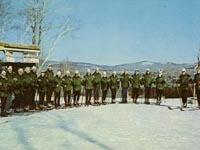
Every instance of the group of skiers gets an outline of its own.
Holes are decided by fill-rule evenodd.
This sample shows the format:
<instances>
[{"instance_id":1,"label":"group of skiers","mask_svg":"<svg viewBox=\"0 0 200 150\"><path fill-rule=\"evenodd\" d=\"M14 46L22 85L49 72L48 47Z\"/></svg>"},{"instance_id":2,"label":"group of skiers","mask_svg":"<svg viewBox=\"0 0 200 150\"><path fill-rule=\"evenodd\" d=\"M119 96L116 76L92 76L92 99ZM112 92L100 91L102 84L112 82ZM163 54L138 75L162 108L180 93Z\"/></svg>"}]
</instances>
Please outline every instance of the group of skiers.
<instances>
[{"instance_id":1,"label":"group of skiers","mask_svg":"<svg viewBox=\"0 0 200 150\"><path fill-rule=\"evenodd\" d=\"M72 105L76 107L80 105L80 99L81 93L85 93L85 106L93 105L107 104L106 101L107 94L109 89L111 90L111 103L115 103L117 91L121 85L122 93L122 99L121 103L127 103L128 90L131 86L131 94L133 102L136 103L139 96L140 92L141 85L144 85L145 93L145 97L144 104L150 104L149 100L151 95L151 90L152 84L155 84L157 96L156 100L156 104L160 105L162 96L166 81L163 76L163 70L159 69L157 77L155 79L152 75L150 69L147 69L145 74L141 75L137 68L131 76L126 69L122 75L117 75L115 70L110 77L105 71L101 74L98 67L92 74L89 68L86 71L86 73L82 78L78 70L75 71L73 77L69 70L65 72L64 77L59 70L54 76L53 66L49 65L46 71L42 71L38 77L37 75L35 66L31 67L26 67L25 69L19 68L17 72L13 72L12 66L8 66L7 70L2 70L0 77L0 87L1 109L1 116L7 116L7 112L8 114L11 105L13 107L15 112L27 111L35 109L42 109L46 107L51 108L54 106L56 108L61 108L60 100L61 94L61 90L63 90L64 99L65 107L71 107ZM182 72L177 81L177 83L180 87L180 95L182 98L183 107L187 107L187 101L188 85L191 83L195 83L196 90L198 101L200 107L200 68L197 69L197 73L193 79L186 73L186 69L182 68ZM36 93L40 94L39 95L39 101L36 105ZM91 102L92 94L93 92L94 103ZM51 100L54 92L54 101ZM101 91L101 102L99 99ZM44 100L46 95L46 101ZM72 99L72 95L73 97L73 102Z\"/></svg>"}]
</instances>

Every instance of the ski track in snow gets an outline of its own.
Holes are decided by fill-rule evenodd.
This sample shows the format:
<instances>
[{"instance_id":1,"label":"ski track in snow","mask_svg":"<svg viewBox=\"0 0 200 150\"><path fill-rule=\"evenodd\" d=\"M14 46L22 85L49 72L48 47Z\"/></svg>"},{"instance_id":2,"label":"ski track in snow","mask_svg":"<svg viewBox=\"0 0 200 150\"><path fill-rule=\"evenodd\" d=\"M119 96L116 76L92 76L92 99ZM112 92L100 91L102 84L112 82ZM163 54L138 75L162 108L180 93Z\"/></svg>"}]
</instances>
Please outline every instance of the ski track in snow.
<instances>
[{"instance_id":1,"label":"ski track in snow","mask_svg":"<svg viewBox=\"0 0 200 150\"><path fill-rule=\"evenodd\" d=\"M98 107L93 106L67 109L52 110L52 111L38 113L28 116L15 116L3 118L0 118L0 150L70 150L119 150L161 150L186 150L190 149L195 150L200 150L199 140L200 136L200 111L186 111L182 112L178 110L170 110L166 107L140 104L139 105L131 104L116 104L114 105L107 105ZM179 105L180 101L177 99L166 99L164 105Z\"/></svg>"}]
</instances>

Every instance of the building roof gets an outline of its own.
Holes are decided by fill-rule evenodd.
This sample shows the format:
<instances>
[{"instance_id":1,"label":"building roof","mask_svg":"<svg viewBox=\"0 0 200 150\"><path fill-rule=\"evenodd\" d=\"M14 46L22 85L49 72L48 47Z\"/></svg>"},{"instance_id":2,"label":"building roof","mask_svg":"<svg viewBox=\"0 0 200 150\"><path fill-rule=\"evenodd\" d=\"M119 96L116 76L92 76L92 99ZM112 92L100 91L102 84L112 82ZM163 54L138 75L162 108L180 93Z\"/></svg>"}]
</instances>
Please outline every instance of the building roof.
<instances>
[{"instance_id":1,"label":"building roof","mask_svg":"<svg viewBox=\"0 0 200 150\"><path fill-rule=\"evenodd\" d=\"M0 50L4 50L20 52L32 52L30 51L39 52L40 50L40 49L38 45L34 45L22 44L14 43L4 42L0 41Z\"/></svg>"}]
</instances>

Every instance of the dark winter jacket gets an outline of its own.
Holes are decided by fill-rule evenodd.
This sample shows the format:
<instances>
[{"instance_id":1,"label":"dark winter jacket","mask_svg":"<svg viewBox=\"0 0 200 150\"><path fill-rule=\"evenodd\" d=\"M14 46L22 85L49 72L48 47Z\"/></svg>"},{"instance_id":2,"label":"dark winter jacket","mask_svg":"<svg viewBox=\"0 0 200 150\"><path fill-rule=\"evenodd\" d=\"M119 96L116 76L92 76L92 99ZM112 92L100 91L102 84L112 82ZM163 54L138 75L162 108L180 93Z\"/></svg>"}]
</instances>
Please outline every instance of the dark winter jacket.
<instances>
[{"instance_id":1,"label":"dark winter jacket","mask_svg":"<svg viewBox=\"0 0 200 150\"><path fill-rule=\"evenodd\" d=\"M63 91L71 91L72 87L72 81L73 81L71 77L66 75L62 78L62 81Z\"/></svg>"},{"instance_id":2,"label":"dark winter jacket","mask_svg":"<svg viewBox=\"0 0 200 150\"><path fill-rule=\"evenodd\" d=\"M156 84L156 88L162 90L164 89L164 86L166 82L165 81L164 77L162 76L157 76L155 83Z\"/></svg>"},{"instance_id":3,"label":"dark winter jacket","mask_svg":"<svg viewBox=\"0 0 200 150\"><path fill-rule=\"evenodd\" d=\"M124 88L129 88L130 82L129 84L130 78L131 77L127 74L128 75L122 74L120 81L121 81L121 87Z\"/></svg>"},{"instance_id":4,"label":"dark winter jacket","mask_svg":"<svg viewBox=\"0 0 200 150\"><path fill-rule=\"evenodd\" d=\"M119 87L120 80L119 79L117 76L112 75L111 77L110 75L110 88L113 89L118 89Z\"/></svg>"},{"instance_id":5,"label":"dark winter jacket","mask_svg":"<svg viewBox=\"0 0 200 150\"><path fill-rule=\"evenodd\" d=\"M24 78L24 82L23 89L25 91L30 90L33 86L33 80L30 73L24 73L23 78Z\"/></svg>"},{"instance_id":6,"label":"dark winter jacket","mask_svg":"<svg viewBox=\"0 0 200 150\"><path fill-rule=\"evenodd\" d=\"M48 80L48 84L49 86L53 86L54 82L54 75L53 71L49 71L47 68L47 72L46 70L45 75L46 75Z\"/></svg>"},{"instance_id":7,"label":"dark winter jacket","mask_svg":"<svg viewBox=\"0 0 200 150\"><path fill-rule=\"evenodd\" d=\"M144 85L144 87L148 88L152 86L151 85L154 83L154 79L151 73L148 74L147 72L143 77L142 82Z\"/></svg>"},{"instance_id":8,"label":"dark winter jacket","mask_svg":"<svg viewBox=\"0 0 200 150\"><path fill-rule=\"evenodd\" d=\"M40 75L37 80L38 90L40 92L47 92L47 88L48 80L46 76L44 76Z\"/></svg>"},{"instance_id":9,"label":"dark winter jacket","mask_svg":"<svg viewBox=\"0 0 200 150\"><path fill-rule=\"evenodd\" d=\"M13 72L11 73L7 71L6 76L8 80L7 79L8 85L8 91L11 92L12 92L14 88L13 87L14 83L14 79L15 73Z\"/></svg>"},{"instance_id":10,"label":"dark winter jacket","mask_svg":"<svg viewBox=\"0 0 200 150\"><path fill-rule=\"evenodd\" d=\"M72 83L73 87L73 90L76 91L81 91L82 80L81 77L78 76L74 76L73 79Z\"/></svg>"},{"instance_id":11,"label":"dark winter jacket","mask_svg":"<svg viewBox=\"0 0 200 150\"><path fill-rule=\"evenodd\" d=\"M193 81L195 84L195 86L196 90L200 91L200 74L196 73L198 74L195 74Z\"/></svg>"},{"instance_id":12,"label":"dark winter jacket","mask_svg":"<svg viewBox=\"0 0 200 150\"><path fill-rule=\"evenodd\" d=\"M7 83L8 79L6 77L0 76L0 97L7 97L8 93L8 81Z\"/></svg>"},{"instance_id":13,"label":"dark winter jacket","mask_svg":"<svg viewBox=\"0 0 200 150\"><path fill-rule=\"evenodd\" d=\"M37 87L37 74L35 72L31 71L30 73L32 80L33 84L32 82L33 85L32 88L36 89Z\"/></svg>"},{"instance_id":14,"label":"dark winter jacket","mask_svg":"<svg viewBox=\"0 0 200 150\"><path fill-rule=\"evenodd\" d=\"M102 77L101 82L101 89L104 90L108 90L109 89L110 79L107 77Z\"/></svg>"},{"instance_id":15,"label":"dark winter jacket","mask_svg":"<svg viewBox=\"0 0 200 150\"><path fill-rule=\"evenodd\" d=\"M24 75L22 74L23 75L16 74L14 78L13 77L14 81L14 87L13 85L14 89L14 93L17 94L23 94L24 84Z\"/></svg>"},{"instance_id":16,"label":"dark winter jacket","mask_svg":"<svg viewBox=\"0 0 200 150\"><path fill-rule=\"evenodd\" d=\"M93 83L94 87L99 87L101 83L101 74L96 72L94 72L93 75Z\"/></svg>"},{"instance_id":17,"label":"dark winter jacket","mask_svg":"<svg viewBox=\"0 0 200 150\"><path fill-rule=\"evenodd\" d=\"M93 89L93 76L91 75L86 74L83 79L83 85L84 85L86 90L90 90Z\"/></svg>"},{"instance_id":18,"label":"dark winter jacket","mask_svg":"<svg viewBox=\"0 0 200 150\"><path fill-rule=\"evenodd\" d=\"M62 84L62 78L56 75L54 79L54 92L56 93L60 93L61 92Z\"/></svg>"},{"instance_id":19,"label":"dark winter jacket","mask_svg":"<svg viewBox=\"0 0 200 150\"><path fill-rule=\"evenodd\" d=\"M193 82L192 81L191 77L189 77L191 76L186 73L185 75L181 74L178 79L177 82L179 85L180 83L180 88L183 89L188 89L189 83Z\"/></svg>"},{"instance_id":20,"label":"dark winter jacket","mask_svg":"<svg viewBox=\"0 0 200 150\"><path fill-rule=\"evenodd\" d=\"M139 74L133 74L130 79L130 81L132 88L140 88L141 84L141 75Z\"/></svg>"}]
</instances>

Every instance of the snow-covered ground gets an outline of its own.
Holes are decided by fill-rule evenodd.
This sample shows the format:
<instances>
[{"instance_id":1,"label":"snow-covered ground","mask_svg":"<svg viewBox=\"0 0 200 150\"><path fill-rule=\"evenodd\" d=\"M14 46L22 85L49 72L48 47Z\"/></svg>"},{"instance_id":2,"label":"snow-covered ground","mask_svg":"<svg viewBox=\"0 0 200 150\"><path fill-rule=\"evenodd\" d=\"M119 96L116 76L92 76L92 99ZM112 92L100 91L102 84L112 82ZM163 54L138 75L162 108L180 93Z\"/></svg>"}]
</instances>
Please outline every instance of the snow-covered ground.
<instances>
[{"instance_id":1,"label":"snow-covered ground","mask_svg":"<svg viewBox=\"0 0 200 150\"><path fill-rule=\"evenodd\" d=\"M200 111L188 111L170 110L166 107L162 106L147 105L141 104L138 105L134 104L117 104L113 105L107 105L98 107L94 106L66 109L53 110L51 111L38 113L28 116L17 116L2 118L0 118L0 150L67 150L99 150L97 149L106 150L118 149L121 150L186 150L190 149L195 150L200 150ZM179 99L167 99L161 104L168 105L179 105L180 101Z\"/></svg>"}]
</instances>

